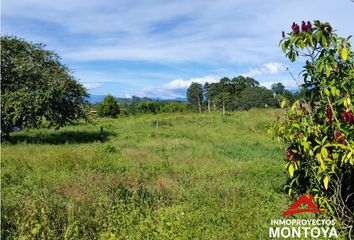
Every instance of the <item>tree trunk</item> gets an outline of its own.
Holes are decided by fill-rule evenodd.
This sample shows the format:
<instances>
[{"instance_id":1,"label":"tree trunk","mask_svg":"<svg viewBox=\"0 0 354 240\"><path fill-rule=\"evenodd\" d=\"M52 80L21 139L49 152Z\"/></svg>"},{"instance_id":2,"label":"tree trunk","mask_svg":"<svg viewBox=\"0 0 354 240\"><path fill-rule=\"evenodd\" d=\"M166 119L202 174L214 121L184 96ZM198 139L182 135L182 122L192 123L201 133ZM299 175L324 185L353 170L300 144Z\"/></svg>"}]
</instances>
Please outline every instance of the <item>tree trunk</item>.
<instances>
[{"instance_id":1,"label":"tree trunk","mask_svg":"<svg viewBox=\"0 0 354 240\"><path fill-rule=\"evenodd\" d=\"M208 111L210 114L210 99L208 99Z\"/></svg>"},{"instance_id":2,"label":"tree trunk","mask_svg":"<svg viewBox=\"0 0 354 240\"><path fill-rule=\"evenodd\" d=\"M223 107L222 105L223 109L223 116L225 116L225 105L223 101Z\"/></svg>"},{"instance_id":3,"label":"tree trunk","mask_svg":"<svg viewBox=\"0 0 354 240\"><path fill-rule=\"evenodd\" d=\"M198 101L199 113L201 113L201 104L199 99Z\"/></svg>"}]
</instances>

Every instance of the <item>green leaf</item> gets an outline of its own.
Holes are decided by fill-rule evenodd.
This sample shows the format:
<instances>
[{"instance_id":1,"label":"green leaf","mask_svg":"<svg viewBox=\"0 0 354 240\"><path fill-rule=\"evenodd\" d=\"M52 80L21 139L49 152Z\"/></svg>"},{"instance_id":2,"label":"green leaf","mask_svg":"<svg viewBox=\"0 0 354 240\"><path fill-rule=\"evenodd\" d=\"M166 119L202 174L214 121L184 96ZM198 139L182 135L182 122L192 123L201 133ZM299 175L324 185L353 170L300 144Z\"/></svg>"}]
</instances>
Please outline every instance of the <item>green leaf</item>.
<instances>
[{"instance_id":1,"label":"green leaf","mask_svg":"<svg viewBox=\"0 0 354 240\"><path fill-rule=\"evenodd\" d=\"M317 153L316 156L317 160L319 161L321 165L324 163L322 157L320 153Z\"/></svg>"},{"instance_id":2,"label":"green leaf","mask_svg":"<svg viewBox=\"0 0 354 240\"><path fill-rule=\"evenodd\" d=\"M294 172L294 168L292 164L290 164L288 170L291 178L292 176L293 178Z\"/></svg>"},{"instance_id":3,"label":"green leaf","mask_svg":"<svg viewBox=\"0 0 354 240\"><path fill-rule=\"evenodd\" d=\"M328 157L328 153L326 148L324 147L322 147L321 150L321 154L323 158L327 158Z\"/></svg>"},{"instance_id":4,"label":"green leaf","mask_svg":"<svg viewBox=\"0 0 354 240\"><path fill-rule=\"evenodd\" d=\"M352 158L353 151L350 151L347 156L347 158L350 162L353 166L353 156Z\"/></svg>"},{"instance_id":5,"label":"green leaf","mask_svg":"<svg viewBox=\"0 0 354 240\"><path fill-rule=\"evenodd\" d=\"M330 93L327 87L326 89L325 87L324 92L327 96L330 96Z\"/></svg>"},{"instance_id":6,"label":"green leaf","mask_svg":"<svg viewBox=\"0 0 354 240\"><path fill-rule=\"evenodd\" d=\"M36 228L31 229L31 231L30 231L32 235L37 235L39 231L39 229L35 227Z\"/></svg>"},{"instance_id":7,"label":"green leaf","mask_svg":"<svg viewBox=\"0 0 354 240\"><path fill-rule=\"evenodd\" d=\"M286 49L287 49L285 42L284 41L281 45L282 50L285 54L286 53Z\"/></svg>"},{"instance_id":8,"label":"green leaf","mask_svg":"<svg viewBox=\"0 0 354 240\"><path fill-rule=\"evenodd\" d=\"M322 46L326 46L327 44L327 43L326 39L324 35L323 34L321 40Z\"/></svg>"},{"instance_id":9,"label":"green leaf","mask_svg":"<svg viewBox=\"0 0 354 240\"><path fill-rule=\"evenodd\" d=\"M330 75L330 66L328 65L326 65L326 73L327 79Z\"/></svg>"},{"instance_id":10,"label":"green leaf","mask_svg":"<svg viewBox=\"0 0 354 240\"><path fill-rule=\"evenodd\" d=\"M283 100L280 105L282 109L283 108L286 106L286 102L287 101Z\"/></svg>"},{"instance_id":11,"label":"green leaf","mask_svg":"<svg viewBox=\"0 0 354 240\"><path fill-rule=\"evenodd\" d=\"M324 186L326 190L328 189L329 179L329 178L327 175L323 180Z\"/></svg>"},{"instance_id":12,"label":"green leaf","mask_svg":"<svg viewBox=\"0 0 354 240\"><path fill-rule=\"evenodd\" d=\"M348 49L347 48L343 48L342 53L341 51L341 56L344 61L346 61L348 57Z\"/></svg>"},{"instance_id":13,"label":"green leaf","mask_svg":"<svg viewBox=\"0 0 354 240\"><path fill-rule=\"evenodd\" d=\"M339 90L334 86L330 86L331 92L333 96L337 96L337 94Z\"/></svg>"}]
</instances>

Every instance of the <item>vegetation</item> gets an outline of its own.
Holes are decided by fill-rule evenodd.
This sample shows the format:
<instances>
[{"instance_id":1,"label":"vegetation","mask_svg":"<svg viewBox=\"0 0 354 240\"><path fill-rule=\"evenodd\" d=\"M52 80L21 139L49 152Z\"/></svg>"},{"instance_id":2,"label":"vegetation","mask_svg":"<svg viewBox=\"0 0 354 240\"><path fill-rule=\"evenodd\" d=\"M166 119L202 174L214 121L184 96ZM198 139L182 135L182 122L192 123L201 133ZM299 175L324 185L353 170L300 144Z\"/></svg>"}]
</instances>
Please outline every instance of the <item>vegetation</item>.
<instances>
[{"instance_id":1,"label":"vegetation","mask_svg":"<svg viewBox=\"0 0 354 240\"><path fill-rule=\"evenodd\" d=\"M14 128L33 127L38 127L45 121L46 126L58 128L73 123L78 119L86 117L86 112L84 106L84 98L86 95L86 90L70 74L68 68L61 63L58 55L51 51L44 49L44 45L38 44L33 44L14 37L1 36L1 136L8 139L10 133Z\"/></svg>"},{"instance_id":2,"label":"vegetation","mask_svg":"<svg viewBox=\"0 0 354 240\"><path fill-rule=\"evenodd\" d=\"M182 101L174 100L153 100L149 98L142 98L134 97L130 99L118 99L118 103L120 107L122 115L127 116L141 114L154 114L163 113L184 112L189 111L190 109L187 103Z\"/></svg>"},{"instance_id":3,"label":"vegetation","mask_svg":"<svg viewBox=\"0 0 354 240\"><path fill-rule=\"evenodd\" d=\"M248 112L236 112L223 118L217 113L204 114L186 113L133 116L119 119L101 118L97 119L97 125L91 124L65 127L57 131L45 129L34 130L29 129L11 134L13 143L2 144L2 196L1 235L2 239L194 239L259 239L267 236L270 219L281 217L282 213L291 204L282 190L282 184L285 180L285 171L280 160L284 148L269 140L267 128L277 110L252 110ZM99 125L105 128L105 138L99 142ZM151 123L158 119L164 123L158 129Z\"/></svg>"},{"instance_id":4,"label":"vegetation","mask_svg":"<svg viewBox=\"0 0 354 240\"><path fill-rule=\"evenodd\" d=\"M227 77L221 78L219 83L205 83L204 88L198 83L192 83L187 91L187 95L189 103L201 112L204 109L208 109L208 113L212 110L222 109L223 115L225 115L225 111L246 110L253 108L279 107L279 103L274 97L274 95L278 95L278 99L283 99L290 103L294 102L296 95L294 95L290 92L280 83L275 84L272 86L272 90L260 86L256 80L248 77L238 76L231 80Z\"/></svg>"},{"instance_id":5,"label":"vegetation","mask_svg":"<svg viewBox=\"0 0 354 240\"><path fill-rule=\"evenodd\" d=\"M285 36L285 33L281 42L281 47L291 61L295 61L299 55L308 58L302 74L305 82L302 86L306 91L306 99L296 102L286 111L285 120L277 123L275 127L276 135L282 138L288 146L286 153L289 175L288 186L289 194L297 196L304 193L312 193L321 208L327 209L327 214L336 221L339 226L346 234L348 238L354 235L354 156L354 109L352 104L354 89L354 57L348 38L339 37L333 30L329 23L322 23L316 20L313 24L303 21L301 27L294 22L291 32Z\"/></svg>"},{"instance_id":6,"label":"vegetation","mask_svg":"<svg viewBox=\"0 0 354 240\"><path fill-rule=\"evenodd\" d=\"M192 105L197 107L200 113L202 111L201 106L203 99L203 89L201 84L197 83L192 83L188 89L187 92L187 96L188 100Z\"/></svg>"},{"instance_id":7,"label":"vegetation","mask_svg":"<svg viewBox=\"0 0 354 240\"><path fill-rule=\"evenodd\" d=\"M116 118L120 113L120 108L117 102L113 96L109 95L108 94L98 106L97 108L98 110L98 115L102 117L109 117Z\"/></svg>"}]
</instances>

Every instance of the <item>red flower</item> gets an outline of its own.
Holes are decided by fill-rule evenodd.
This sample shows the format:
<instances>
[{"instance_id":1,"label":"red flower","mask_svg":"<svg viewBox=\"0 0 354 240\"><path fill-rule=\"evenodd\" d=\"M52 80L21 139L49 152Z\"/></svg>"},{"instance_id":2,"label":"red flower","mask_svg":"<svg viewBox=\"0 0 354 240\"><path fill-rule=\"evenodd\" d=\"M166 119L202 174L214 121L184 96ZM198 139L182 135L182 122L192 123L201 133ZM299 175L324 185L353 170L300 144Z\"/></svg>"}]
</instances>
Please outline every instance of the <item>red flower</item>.
<instances>
[{"instance_id":1,"label":"red flower","mask_svg":"<svg viewBox=\"0 0 354 240\"><path fill-rule=\"evenodd\" d=\"M299 25L294 22L293 21L292 28L292 29L295 34L299 34L300 30L300 29Z\"/></svg>"},{"instance_id":2,"label":"red flower","mask_svg":"<svg viewBox=\"0 0 354 240\"><path fill-rule=\"evenodd\" d=\"M288 148L286 150L286 157L290 160L292 161L296 159L296 154L292 152L292 150Z\"/></svg>"},{"instance_id":3,"label":"red flower","mask_svg":"<svg viewBox=\"0 0 354 240\"><path fill-rule=\"evenodd\" d=\"M333 122L333 111L331 106L330 105L327 109L327 118L330 124L331 123Z\"/></svg>"},{"instance_id":4,"label":"red flower","mask_svg":"<svg viewBox=\"0 0 354 240\"><path fill-rule=\"evenodd\" d=\"M310 22L311 21L307 21L307 23L304 21L302 21L301 28L302 31L307 32L311 30L312 26Z\"/></svg>"},{"instance_id":5,"label":"red flower","mask_svg":"<svg viewBox=\"0 0 354 240\"><path fill-rule=\"evenodd\" d=\"M307 31L311 30L312 29L312 25L310 21L308 21L307 24Z\"/></svg>"},{"instance_id":6,"label":"red flower","mask_svg":"<svg viewBox=\"0 0 354 240\"><path fill-rule=\"evenodd\" d=\"M330 149L328 148L326 148L328 156L328 158L332 158L332 153Z\"/></svg>"},{"instance_id":7,"label":"red flower","mask_svg":"<svg viewBox=\"0 0 354 240\"><path fill-rule=\"evenodd\" d=\"M299 138L301 134L301 132L299 131L297 131L294 136L295 139Z\"/></svg>"},{"instance_id":8,"label":"red flower","mask_svg":"<svg viewBox=\"0 0 354 240\"><path fill-rule=\"evenodd\" d=\"M345 143L345 138L343 134L338 130L336 130L335 135L335 137L338 143L343 144Z\"/></svg>"},{"instance_id":9,"label":"red flower","mask_svg":"<svg viewBox=\"0 0 354 240\"><path fill-rule=\"evenodd\" d=\"M329 26L328 25L327 30L330 34L332 32L332 28L333 27Z\"/></svg>"},{"instance_id":10,"label":"red flower","mask_svg":"<svg viewBox=\"0 0 354 240\"><path fill-rule=\"evenodd\" d=\"M351 111L347 112L345 110L342 114L342 118L346 121L352 124L354 124L354 116L352 112Z\"/></svg>"},{"instance_id":11,"label":"red flower","mask_svg":"<svg viewBox=\"0 0 354 240\"><path fill-rule=\"evenodd\" d=\"M282 36L283 40L285 37L285 33L286 32L282 31Z\"/></svg>"},{"instance_id":12,"label":"red flower","mask_svg":"<svg viewBox=\"0 0 354 240\"><path fill-rule=\"evenodd\" d=\"M302 21L301 28L302 31L307 31L307 26L305 22L306 21Z\"/></svg>"}]
</instances>

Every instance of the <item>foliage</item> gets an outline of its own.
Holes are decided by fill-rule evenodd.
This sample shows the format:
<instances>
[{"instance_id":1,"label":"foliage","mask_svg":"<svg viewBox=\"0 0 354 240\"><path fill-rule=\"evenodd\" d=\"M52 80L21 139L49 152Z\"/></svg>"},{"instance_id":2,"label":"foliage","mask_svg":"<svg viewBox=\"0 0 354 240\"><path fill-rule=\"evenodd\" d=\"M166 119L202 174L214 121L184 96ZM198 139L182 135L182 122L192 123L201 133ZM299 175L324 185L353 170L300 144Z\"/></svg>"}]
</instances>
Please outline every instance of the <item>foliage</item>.
<instances>
[{"instance_id":1,"label":"foliage","mask_svg":"<svg viewBox=\"0 0 354 240\"><path fill-rule=\"evenodd\" d=\"M187 111L187 104L186 102L176 101L165 101L162 103L161 112L168 113L179 112L183 112Z\"/></svg>"},{"instance_id":2,"label":"foliage","mask_svg":"<svg viewBox=\"0 0 354 240\"><path fill-rule=\"evenodd\" d=\"M113 96L109 95L108 94L98 106L98 115L102 117L109 117L116 118L118 114L119 116L120 110L120 108L117 102Z\"/></svg>"},{"instance_id":3,"label":"foliage","mask_svg":"<svg viewBox=\"0 0 354 240\"><path fill-rule=\"evenodd\" d=\"M278 82L280 83L275 83L271 85L271 89L275 94L280 95L285 93L285 87L282 83Z\"/></svg>"},{"instance_id":4,"label":"foliage","mask_svg":"<svg viewBox=\"0 0 354 240\"><path fill-rule=\"evenodd\" d=\"M279 103L284 101L288 104L292 104L297 100L302 99L304 98L303 93L303 89L300 89L300 91L296 92L293 94L289 91L285 89L285 87L282 83L278 82L279 83L272 84L271 89L273 93L276 97L277 98ZM279 104L276 106L280 107L280 105Z\"/></svg>"},{"instance_id":5,"label":"foliage","mask_svg":"<svg viewBox=\"0 0 354 240\"><path fill-rule=\"evenodd\" d=\"M61 63L58 55L51 51L44 49L44 45L40 44L33 44L24 40L8 36L1 36L1 73L2 77L1 84L1 135L5 137L9 137L9 133L15 128L34 127L39 127L44 121L49 125L57 128L74 123L78 119L87 117L84 105L84 98L86 95L86 90L70 74L68 68Z\"/></svg>"},{"instance_id":6,"label":"foliage","mask_svg":"<svg viewBox=\"0 0 354 240\"><path fill-rule=\"evenodd\" d=\"M143 97L143 98L134 96L131 98L115 98L119 106L120 110L120 115L124 116L135 115L142 113L150 113L154 114L166 112L181 112L188 111L188 107L186 102L184 102L177 100L154 100L150 98Z\"/></svg>"},{"instance_id":7,"label":"foliage","mask_svg":"<svg viewBox=\"0 0 354 240\"><path fill-rule=\"evenodd\" d=\"M201 104L203 100L203 88L201 84L195 82L191 84L187 90L187 98L190 103L194 106L199 109L199 112L201 112Z\"/></svg>"},{"instance_id":8,"label":"foliage","mask_svg":"<svg viewBox=\"0 0 354 240\"><path fill-rule=\"evenodd\" d=\"M276 102L273 95L271 90L261 87L256 87L252 88L248 88L244 89L236 99L235 104L233 107L237 109L248 110L252 108L277 107L276 106Z\"/></svg>"},{"instance_id":9,"label":"foliage","mask_svg":"<svg viewBox=\"0 0 354 240\"><path fill-rule=\"evenodd\" d=\"M224 116L226 110L230 111L237 110L248 110L251 108L278 107L277 103L273 96L272 91L263 87L260 87L259 83L255 79L248 77L238 76L231 80L226 77L222 78L219 82L208 84L210 83L205 83L203 90L204 98L207 105L209 112L212 105L214 110L222 108ZM292 94L284 88L284 97L292 98Z\"/></svg>"},{"instance_id":10,"label":"foliage","mask_svg":"<svg viewBox=\"0 0 354 240\"><path fill-rule=\"evenodd\" d=\"M145 102L141 102L138 107L139 111L143 113L151 113L156 114L161 111L161 103L157 101L143 101Z\"/></svg>"},{"instance_id":11,"label":"foliage","mask_svg":"<svg viewBox=\"0 0 354 240\"><path fill-rule=\"evenodd\" d=\"M303 21L300 28L295 22L292 27L292 31L285 36L284 31L280 46L290 61L295 61L298 56L304 56L307 60L302 73L305 82L302 86L306 91L307 98L296 102L288 108L285 117L285 121L279 121L274 127L275 134L284 140L287 145L286 154L289 179L287 187L290 194L298 195L306 192L313 194L321 208L327 209L327 214L335 219L344 232L348 235L353 235L354 191L354 161L353 157L354 141L354 109L352 104L354 91L354 67L353 54L348 38L339 37L328 23L317 21L313 23Z\"/></svg>"}]
</instances>

